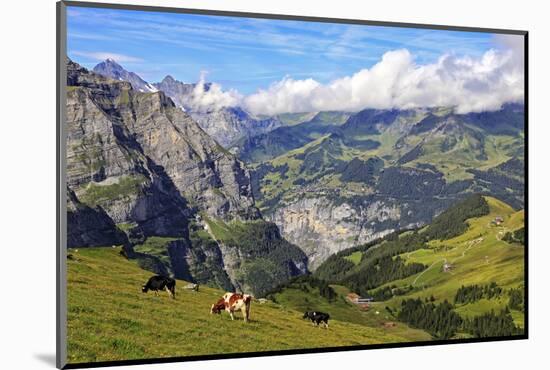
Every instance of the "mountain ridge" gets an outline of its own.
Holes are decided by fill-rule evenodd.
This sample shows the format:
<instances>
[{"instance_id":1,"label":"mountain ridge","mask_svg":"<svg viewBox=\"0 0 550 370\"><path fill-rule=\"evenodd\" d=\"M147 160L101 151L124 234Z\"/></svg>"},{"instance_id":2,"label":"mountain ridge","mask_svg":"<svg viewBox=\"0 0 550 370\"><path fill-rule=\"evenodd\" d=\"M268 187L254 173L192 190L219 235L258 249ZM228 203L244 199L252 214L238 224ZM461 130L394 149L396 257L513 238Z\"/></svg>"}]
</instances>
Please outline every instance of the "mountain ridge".
<instances>
[{"instance_id":1,"label":"mountain ridge","mask_svg":"<svg viewBox=\"0 0 550 370\"><path fill-rule=\"evenodd\" d=\"M265 217L276 223L286 238L303 248L315 267L332 253L363 243L398 229L414 227L429 223L431 219L455 201L473 193L481 193L498 197L518 208L523 207L523 106L510 104L498 111L479 114L456 115L451 109L436 108L401 111L368 109L351 116L342 125L333 125L332 129L319 138L306 138L297 144L301 146L278 154L279 145L275 140L273 149L260 145L258 149L248 148L241 158L250 162L254 197ZM258 142L269 145L269 139Z\"/></svg>"},{"instance_id":2,"label":"mountain ridge","mask_svg":"<svg viewBox=\"0 0 550 370\"><path fill-rule=\"evenodd\" d=\"M112 59L108 59L94 66L93 71L104 76L117 80L130 82L135 89L142 92L150 92L163 91L180 108L187 112L201 127L207 133L223 146L227 147L242 138L268 132L281 125L279 120L271 117L262 119L256 119L240 107L234 106L210 107L206 109L197 109L196 99L200 100L200 95L210 92L212 82L186 83L176 80L170 75L165 76L162 81L151 84L143 80L140 76L133 72L129 72Z\"/></svg>"},{"instance_id":3,"label":"mountain ridge","mask_svg":"<svg viewBox=\"0 0 550 370\"><path fill-rule=\"evenodd\" d=\"M76 231L94 214L97 221L96 229L111 230L100 239L91 227L90 233L85 239L74 237L69 239L69 247L124 245L128 257L138 259L142 267L158 273L165 273L231 290L236 288L259 294L293 275L307 273L307 261L300 250L269 230L274 226L264 221L255 204L251 189L250 176L247 168L206 133L189 115L179 108L162 91L142 92L135 90L129 82L116 80L91 72L68 59L67 66L67 181L73 204L68 204L70 215L68 227ZM238 246L219 243L204 232L205 218L221 223L237 222L245 226L241 238L255 237L257 253L241 253ZM262 265L270 265L271 269L258 275ZM250 266L248 271L238 271L241 265ZM259 226L252 230L251 222ZM275 250L265 250L275 244Z\"/></svg>"}]
</instances>

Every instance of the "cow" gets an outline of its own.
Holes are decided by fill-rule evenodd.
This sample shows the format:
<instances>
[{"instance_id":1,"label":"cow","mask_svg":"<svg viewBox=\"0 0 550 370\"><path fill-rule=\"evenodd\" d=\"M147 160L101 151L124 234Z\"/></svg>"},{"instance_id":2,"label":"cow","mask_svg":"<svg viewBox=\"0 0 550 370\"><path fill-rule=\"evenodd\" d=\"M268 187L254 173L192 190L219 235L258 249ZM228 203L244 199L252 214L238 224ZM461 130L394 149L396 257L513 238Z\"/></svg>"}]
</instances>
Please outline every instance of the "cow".
<instances>
[{"instance_id":1,"label":"cow","mask_svg":"<svg viewBox=\"0 0 550 370\"><path fill-rule=\"evenodd\" d=\"M190 283L186 285L185 284L184 288L190 290L197 292L199 291L199 284L194 283Z\"/></svg>"},{"instance_id":2,"label":"cow","mask_svg":"<svg viewBox=\"0 0 550 370\"><path fill-rule=\"evenodd\" d=\"M230 315L231 319L234 320L234 311L241 310L245 322L249 322L250 313L250 309L252 297L251 295L235 293L228 292L214 304L211 307L210 314L220 314L222 310L227 311Z\"/></svg>"},{"instance_id":3,"label":"cow","mask_svg":"<svg viewBox=\"0 0 550 370\"><path fill-rule=\"evenodd\" d=\"M145 285L142 286L142 293L146 293L150 290L155 292L155 295L158 295L158 291L165 290L167 291L171 298L175 299L175 289L176 281L173 279L165 276L155 275L150 278Z\"/></svg>"},{"instance_id":4,"label":"cow","mask_svg":"<svg viewBox=\"0 0 550 370\"><path fill-rule=\"evenodd\" d=\"M313 325L319 326L320 323L323 322L325 326L325 328L328 328L328 321L330 317L329 313L325 313L317 311L306 311L303 316L303 319L310 319Z\"/></svg>"}]
</instances>

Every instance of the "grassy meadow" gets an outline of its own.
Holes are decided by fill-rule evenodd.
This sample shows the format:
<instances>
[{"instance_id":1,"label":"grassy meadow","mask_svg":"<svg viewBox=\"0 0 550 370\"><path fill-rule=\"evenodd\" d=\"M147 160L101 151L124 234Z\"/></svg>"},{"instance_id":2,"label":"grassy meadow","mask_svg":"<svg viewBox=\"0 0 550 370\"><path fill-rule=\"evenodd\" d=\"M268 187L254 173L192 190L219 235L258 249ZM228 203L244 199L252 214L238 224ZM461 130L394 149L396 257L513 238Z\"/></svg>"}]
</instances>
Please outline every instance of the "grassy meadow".
<instances>
[{"instance_id":1,"label":"grassy meadow","mask_svg":"<svg viewBox=\"0 0 550 370\"><path fill-rule=\"evenodd\" d=\"M508 289L524 286L524 249L522 245L501 240L506 232L517 230L524 225L524 211L516 211L501 201L487 196L490 214L468 220L468 231L449 240L431 240L428 247L399 255L407 263L417 262L430 266L420 273L385 284L404 288L413 286L413 290L383 302L373 302L367 311L347 300L348 288L340 285L331 285L337 296L329 301L319 293L318 289L305 283L291 284L273 295L273 299L263 304L253 301L251 312L251 322L245 325L239 313L233 322L225 312L221 316L209 314L210 306L225 292L202 285L199 293L183 289L185 281L177 281L177 299L171 300L165 291L158 295L141 293L141 286L152 274L140 268L136 261L126 259L119 254L120 247L69 249L72 258L68 260L68 358L70 363L250 352L420 341L430 340L431 336L426 332L397 321L385 308L399 309L402 300L409 298L423 298L434 297L436 303L446 300L452 303L457 290L462 286L495 282L506 292L493 300L484 298L471 303L457 304L454 310L463 317L475 317L492 310L498 312L509 303ZM330 329L314 327L301 317L304 310L316 310L331 313ZM512 317L519 328L524 326L523 312L511 310ZM363 252L356 251L345 258L356 264L360 263ZM504 221L498 226L491 222L499 215ZM218 231L223 225L211 224L212 229ZM155 243L165 241L154 239L150 244L154 247ZM443 264L448 264L452 267L445 272ZM466 333L457 333L462 338Z\"/></svg>"},{"instance_id":2,"label":"grassy meadow","mask_svg":"<svg viewBox=\"0 0 550 370\"><path fill-rule=\"evenodd\" d=\"M418 262L429 266L426 270L401 280L389 282L386 286L407 287L411 286L416 289L407 294L394 297L387 301L373 304L383 307L387 306L398 308L403 299L433 297L439 302L446 300L453 303L456 292L462 285L466 286L475 284L482 285L494 282L506 290L523 286L524 282L524 245L511 243L500 240L506 232L516 230L524 226L524 211L515 211L506 204L494 198L486 197L491 211L488 215L468 220L469 227L466 232L452 239L430 241L428 249L422 249L399 255L408 263ZM503 294L500 298L484 299L471 303L457 305L456 310L462 317L473 317L493 310L498 312L507 306L509 298L507 294ZM521 312L512 310L512 315L517 326L524 327L524 316ZM497 226L491 222L498 216L503 217L503 223ZM450 263L450 270L444 271L443 266Z\"/></svg>"},{"instance_id":3,"label":"grassy meadow","mask_svg":"<svg viewBox=\"0 0 550 370\"><path fill-rule=\"evenodd\" d=\"M345 320L339 320L335 310L326 309L336 315L329 329L313 327L310 322L302 319L302 312L283 304L252 302L251 321L245 325L239 312L237 320L231 321L228 314L214 315L209 314L210 306L222 295L222 291L202 286L199 292L183 290L184 281L177 281L177 297L172 301L164 291L157 297L153 293L141 294L141 287L151 274L119 255L120 248L101 248L84 248L68 251L74 257L68 261L68 361L73 364L87 362L231 353L240 353L276 350L328 347L411 341L412 337L392 328L386 329L378 325L370 327ZM427 339L418 330L418 339Z\"/></svg>"}]
</instances>

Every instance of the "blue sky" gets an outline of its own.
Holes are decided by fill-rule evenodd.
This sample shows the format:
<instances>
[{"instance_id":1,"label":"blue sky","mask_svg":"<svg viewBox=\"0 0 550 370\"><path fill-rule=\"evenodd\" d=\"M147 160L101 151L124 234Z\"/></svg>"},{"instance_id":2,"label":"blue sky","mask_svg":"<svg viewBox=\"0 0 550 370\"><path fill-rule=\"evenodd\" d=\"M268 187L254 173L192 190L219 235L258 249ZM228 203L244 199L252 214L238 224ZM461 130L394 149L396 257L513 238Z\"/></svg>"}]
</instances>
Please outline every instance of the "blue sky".
<instances>
[{"instance_id":1,"label":"blue sky","mask_svg":"<svg viewBox=\"0 0 550 370\"><path fill-rule=\"evenodd\" d=\"M323 84L353 74L362 69L372 67L388 51L407 48L418 65L435 63L442 54L479 58L488 50L496 46L494 35L485 33L447 31L356 25L351 25L229 17L73 7L68 8L68 56L88 69L110 55L128 70L136 72L149 82L157 82L168 74L181 81L196 82L202 70L207 72L207 80L219 83L226 89L233 88L244 94L251 94L260 88L264 89L287 76L300 80L312 78Z\"/></svg>"}]
</instances>

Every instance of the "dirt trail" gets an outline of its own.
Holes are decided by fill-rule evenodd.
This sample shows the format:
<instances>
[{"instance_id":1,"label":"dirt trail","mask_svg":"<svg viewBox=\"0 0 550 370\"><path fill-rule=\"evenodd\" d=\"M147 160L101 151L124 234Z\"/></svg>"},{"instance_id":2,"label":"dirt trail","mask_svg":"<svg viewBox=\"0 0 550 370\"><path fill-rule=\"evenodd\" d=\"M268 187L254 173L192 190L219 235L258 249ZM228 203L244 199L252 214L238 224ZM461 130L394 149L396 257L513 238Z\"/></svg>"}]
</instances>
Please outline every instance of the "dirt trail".
<instances>
[{"instance_id":1,"label":"dirt trail","mask_svg":"<svg viewBox=\"0 0 550 370\"><path fill-rule=\"evenodd\" d=\"M481 237L467 242L468 246L463 251L461 255L450 262L451 264L460 259L464 257L468 251L476 245L482 242L485 238ZM412 283L413 284L410 285L415 286L419 279L420 278L428 271L434 266L442 261L444 265L445 264L447 263L447 258L442 258L435 261L426 269L419 274ZM410 252L409 255L410 257Z\"/></svg>"},{"instance_id":2,"label":"dirt trail","mask_svg":"<svg viewBox=\"0 0 550 370\"><path fill-rule=\"evenodd\" d=\"M447 263L447 259L446 258L442 258L442 259L437 260L434 262L426 269L419 274L412 283L412 286L415 286L416 283L421 276L428 271L436 264L442 261L443 261L444 264Z\"/></svg>"},{"instance_id":3,"label":"dirt trail","mask_svg":"<svg viewBox=\"0 0 550 370\"><path fill-rule=\"evenodd\" d=\"M451 261L451 263L453 263L458 260L462 258L466 255L466 252L470 250L470 249L484 240L484 239L485 238L481 237L479 238L478 238L468 242L468 246L462 253L462 255L458 257Z\"/></svg>"}]
</instances>

